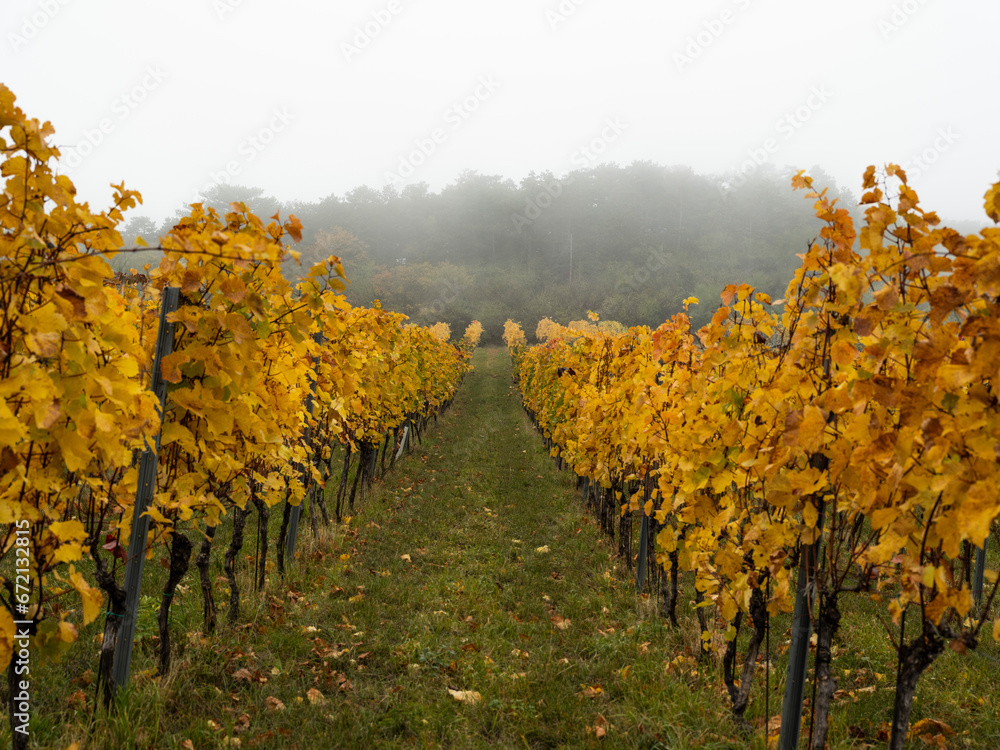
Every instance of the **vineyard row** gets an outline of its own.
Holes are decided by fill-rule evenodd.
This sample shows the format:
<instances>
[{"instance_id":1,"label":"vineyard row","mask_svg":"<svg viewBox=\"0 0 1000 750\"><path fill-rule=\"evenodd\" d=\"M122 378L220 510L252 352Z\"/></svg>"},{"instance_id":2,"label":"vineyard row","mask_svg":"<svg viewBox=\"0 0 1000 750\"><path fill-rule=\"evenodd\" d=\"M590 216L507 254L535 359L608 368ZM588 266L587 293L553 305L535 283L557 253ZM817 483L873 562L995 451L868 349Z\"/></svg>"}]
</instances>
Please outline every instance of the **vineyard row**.
<instances>
[{"instance_id":1,"label":"vineyard row","mask_svg":"<svg viewBox=\"0 0 1000 750\"><path fill-rule=\"evenodd\" d=\"M545 319L537 327L539 344L528 348L520 325L508 320L505 335L526 409L562 463L576 471L610 532L616 515L640 514L652 534L652 552L668 579L665 614L673 620L679 571L693 573L704 652L713 640L704 606L713 605L725 627L721 645L725 680L736 720L743 723L758 654L772 615L793 613L793 638L786 689L781 748L797 746L810 631L816 632L814 723L811 748L822 749L826 741L829 710L836 688L831 649L846 598L863 596L885 605L887 628L899 659L890 747L903 748L918 680L947 645L961 653L976 648L997 590L997 572L983 569L984 551L1000 507L1000 227L963 237L921 206L902 169L889 164L881 175L871 166L864 175L865 224L856 230L850 215L799 173L792 184L807 191L824 226L803 256L783 299L775 300L745 284L727 286L709 325L692 332L686 309L653 331L589 319L562 326ZM985 196L985 212L994 223L1000 221L999 182ZM745 623L751 630L741 672L737 671L736 636ZM1000 640L1000 619L994 620L991 635Z\"/></svg>"}]
</instances>

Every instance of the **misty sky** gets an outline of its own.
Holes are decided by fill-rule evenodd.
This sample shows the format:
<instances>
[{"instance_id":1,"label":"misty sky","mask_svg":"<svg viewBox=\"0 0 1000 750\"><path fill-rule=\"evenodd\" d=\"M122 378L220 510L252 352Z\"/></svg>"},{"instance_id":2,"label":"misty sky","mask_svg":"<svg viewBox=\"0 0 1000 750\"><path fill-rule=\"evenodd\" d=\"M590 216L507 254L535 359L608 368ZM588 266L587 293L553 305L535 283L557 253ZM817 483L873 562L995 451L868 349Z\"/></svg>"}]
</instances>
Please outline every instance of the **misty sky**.
<instances>
[{"instance_id":1,"label":"misty sky","mask_svg":"<svg viewBox=\"0 0 1000 750\"><path fill-rule=\"evenodd\" d=\"M146 203L135 211L161 221L217 181L259 187L280 200L317 200L358 186L426 182L437 192L466 168L519 180L532 171L566 172L607 161L625 165L640 159L738 178L761 163L806 168L819 165L858 196L864 166L892 161L906 165L925 206L951 219L983 219L982 196L1000 170L1000 100L996 93L1000 4L994 0L687 0L376 0L369 2L230 0L3 0L0 76L28 115L53 122L67 172L94 209L108 205L112 181L140 191Z\"/></svg>"}]
</instances>

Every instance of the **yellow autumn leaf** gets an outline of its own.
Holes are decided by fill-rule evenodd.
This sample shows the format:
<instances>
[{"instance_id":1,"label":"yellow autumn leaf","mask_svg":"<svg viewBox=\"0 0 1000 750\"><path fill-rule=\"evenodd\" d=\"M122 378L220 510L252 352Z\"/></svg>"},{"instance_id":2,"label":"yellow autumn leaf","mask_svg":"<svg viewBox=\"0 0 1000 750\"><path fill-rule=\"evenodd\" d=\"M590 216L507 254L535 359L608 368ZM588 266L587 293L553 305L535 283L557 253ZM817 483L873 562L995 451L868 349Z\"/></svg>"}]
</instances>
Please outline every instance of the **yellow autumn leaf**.
<instances>
[{"instance_id":1,"label":"yellow autumn leaf","mask_svg":"<svg viewBox=\"0 0 1000 750\"><path fill-rule=\"evenodd\" d=\"M6 671L7 667L10 662L13 653L15 630L14 620L6 607L0 607L0 671ZM996 627L994 633L998 640L1000 640Z\"/></svg>"},{"instance_id":2,"label":"yellow autumn leaf","mask_svg":"<svg viewBox=\"0 0 1000 750\"><path fill-rule=\"evenodd\" d=\"M102 606L104 597L102 591L89 586L83 575L77 572L74 566L70 565L69 578L72 585L81 596L83 608L83 624L86 625L95 619L98 615Z\"/></svg>"},{"instance_id":3,"label":"yellow autumn leaf","mask_svg":"<svg viewBox=\"0 0 1000 750\"><path fill-rule=\"evenodd\" d=\"M819 514L817 509L811 501L807 501L804 505L803 510L803 519L806 527L811 529L815 528L818 520Z\"/></svg>"},{"instance_id":4,"label":"yellow autumn leaf","mask_svg":"<svg viewBox=\"0 0 1000 750\"><path fill-rule=\"evenodd\" d=\"M973 545L978 547L982 546L989 533L993 522L1000 512L995 484L987 480L983 480L973 484L965 493L963 499L956 509L958 513L961 526L966 532Z\"/></svg>"},{"instance_id":5,"label":"yellow autumn leaf","mask_svg":"<svg viewBox=\"0 0 1000 750\"><path fill-rule=\"evenodd\" d=\"M985 203L984 205L987 216L995 222L1000 222L1000 182L996 182L989 188L984 197Z\"/></svg>"},{"instance_id":6,"label":"yellow autumn leaf","mask_svg":"<svg viewBox=\"0 0 1000 750\"><path fill-rule=\"evenodd\" d=\"M60 541L82 541L87 538L87 533L85 528L79 520L70 520L68 521L54 522L50 524L49 529Z\"/></svg>"}]
</instances>

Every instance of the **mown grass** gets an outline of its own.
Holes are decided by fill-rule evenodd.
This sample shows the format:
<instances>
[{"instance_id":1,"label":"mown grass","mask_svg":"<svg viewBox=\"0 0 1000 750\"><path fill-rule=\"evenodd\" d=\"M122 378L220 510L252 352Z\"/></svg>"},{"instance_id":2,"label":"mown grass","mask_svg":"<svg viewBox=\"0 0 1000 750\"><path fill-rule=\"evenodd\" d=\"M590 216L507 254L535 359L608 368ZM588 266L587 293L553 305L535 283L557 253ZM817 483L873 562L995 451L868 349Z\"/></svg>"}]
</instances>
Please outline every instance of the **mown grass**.
<instances>
[{"instance_id":1,"label":"mown grass","mask_svg":"<svg viewBox=\"0 0 1000 750\"><path fill-rule=\"evenodd\" d=\"M61 665L38 667L32 732L37 746L104 748L266 747L345 748L479 747L764 748L765 668L762 661L747 717L760 728L754 737L741 737L730 718L718 663L698 664L690 581L684 579L680 628L672 629L658 616L656 601L636 596L633 582L581 502L569 472L557 472L520 408L505 352L495 349L476 352L475 367L450 411L396 467L353 519L313 539L303 523L298 556L283 581L271 572L265 593L249 594L253 521L243 559L244 619L206 639L199 632L201 599L192 573L172 615L176 642L185 644L167 677L153 677L153 649L140 647L133 661L133 680L112 717L93 705L98 625L89 626ZM831 748L879 746L878 727L891 717L895 656L879 620L880 607L860 598L848 601L834 662L845 695L833 706ZM914 718L932 717L954 728L950 747L1000 747L1000 721L992 698L1000 684L995 644L985 642L974 656L946 652L921 681ZM778 619L771 630L770 716L780 712L787 622ZM154 560L148 587L150 610L157 602L162 574ZM145 613L140 628L150 645L154 620ZM9 729L2 727L0 743L9 742Z\"/></svg>"}]
</instances>

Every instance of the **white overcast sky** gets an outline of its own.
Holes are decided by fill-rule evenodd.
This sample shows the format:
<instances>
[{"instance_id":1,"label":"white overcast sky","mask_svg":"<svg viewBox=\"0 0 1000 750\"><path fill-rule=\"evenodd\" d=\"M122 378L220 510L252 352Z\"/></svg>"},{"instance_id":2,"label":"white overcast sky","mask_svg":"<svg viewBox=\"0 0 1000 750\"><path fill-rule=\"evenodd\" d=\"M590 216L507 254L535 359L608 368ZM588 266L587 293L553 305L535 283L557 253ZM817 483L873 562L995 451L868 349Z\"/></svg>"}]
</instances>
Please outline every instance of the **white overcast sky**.
<instances>
[{"instance_id":1,"label":"white overcast sky","mask_svg":"<svg viewBox=\"0 0 1000 750\"><path fill-rule=\"evenodd\" d=\"M170 0L3 0L0 80L12 89L25 113L54 123L57 143L73 158L62 166L94 209L108 205L112 181L141 191L146 203L136 211L160 221L219 180L256 187L281 200L315 200L365 184L380 188L396 175L440 190L466 168L519 180L532 171L564 172L604 161L625 165L641 159L715 174L750 168L752 158L782 167L821 167L859 196L860 176L867 164L906 163L925 206L953 219L984 219L981 198L1000 170L1000 98L998 94L1000 3L995 0L467 0Z\"/></svg>"}]
</instances>

